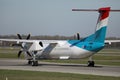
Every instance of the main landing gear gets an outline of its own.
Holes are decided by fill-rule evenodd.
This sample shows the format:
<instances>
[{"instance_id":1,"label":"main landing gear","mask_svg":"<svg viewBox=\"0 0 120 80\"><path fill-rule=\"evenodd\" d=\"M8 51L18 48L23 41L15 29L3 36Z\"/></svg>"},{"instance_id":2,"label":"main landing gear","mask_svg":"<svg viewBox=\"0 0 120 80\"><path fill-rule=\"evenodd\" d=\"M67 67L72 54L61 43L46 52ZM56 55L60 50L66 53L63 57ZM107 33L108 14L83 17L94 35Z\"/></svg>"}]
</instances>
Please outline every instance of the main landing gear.
<instances>
[{"instance_id":1,"label":"main landing gear","mask_svg":"<svg viewBox=\"0 0 120 80\"><path fill-rule=\"evenodd\" d=\"M88 67L94 67L95 63L94 61L88 61Z\"/></svg>"},{"instance_id":2,"label":"main landing gear","mask_svg":"<svg viewBox=\"0 0 120 80\"><path fill-rule=\"evenodd\" d=\"M28 60L28 64L34 66L38 66L38 61Z\"/></svg>"},{"instance_id":3,"label":"main landing gear","mask_svg":"<svg viewBox=\"0 0 120 80\"><path fill-rule=\"evenodd\" d=\"M36 57L36 53L38 53L34 51L32 55L32 59L28 60L28 64L31 64L33 66L38 66L38 62Z\"/></svg>"},{"instance_id":4,"label":"main landing gear","mask_svg":"<svg viewBox=\"0 0 120 80\"><path fill-rule=\"evenodd\" d=\"M92 59L92 55L89 59L88 63L88 67L94 67L95 65L95 63Z\"/></svg>"}]
</instances>

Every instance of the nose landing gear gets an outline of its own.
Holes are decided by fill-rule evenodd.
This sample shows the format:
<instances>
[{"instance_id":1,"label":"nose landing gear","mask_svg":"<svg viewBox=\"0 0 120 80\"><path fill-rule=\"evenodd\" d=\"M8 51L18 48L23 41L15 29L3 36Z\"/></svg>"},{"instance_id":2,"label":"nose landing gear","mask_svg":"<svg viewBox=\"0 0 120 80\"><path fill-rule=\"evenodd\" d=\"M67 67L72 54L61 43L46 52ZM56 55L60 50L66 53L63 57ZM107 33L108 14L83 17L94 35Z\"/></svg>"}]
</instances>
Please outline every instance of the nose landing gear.
<instances>
[{"instance_id":1,"label":"nose landing gear","mask_svg":"<svg viewBox=\"0 0 120 80\"><path fill-rule=\"evenodd\" d=\"M37 52L34 51L32 55L32 59L28 60L28 64L32 65L33 66L38 66L38 61L36 56Z\"/></svg>"}]
</instances>

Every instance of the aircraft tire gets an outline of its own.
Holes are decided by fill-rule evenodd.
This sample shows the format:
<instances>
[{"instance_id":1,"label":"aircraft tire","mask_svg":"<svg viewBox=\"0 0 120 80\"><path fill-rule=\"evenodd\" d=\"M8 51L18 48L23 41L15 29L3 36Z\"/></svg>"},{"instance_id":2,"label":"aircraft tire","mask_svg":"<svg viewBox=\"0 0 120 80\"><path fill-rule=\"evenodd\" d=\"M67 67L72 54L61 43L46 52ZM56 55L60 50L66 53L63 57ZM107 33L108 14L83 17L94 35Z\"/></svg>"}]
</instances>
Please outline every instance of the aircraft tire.
<instances>
[{"instance_id":1,"label":"aircraft tire","mask_svg":"<svg viewBox=\"0 0 120 80\"><path fill-rule=\"evenodd\" d=\"M32 64L32 61L30 60L28 60L28 64Z\"/></svg>"},{"instance_id":2,"label":"aircraft tire","mask_svg":"<svg viewBox=\"0 0 120 80\"><path fill-rule=\"evenodd\" d=\"M95 63L94 61L88 61L88 67L94 67Z\"/></svg>"},{"instance_id":3,"label":"aircraft tire","mask_svg":"<svg viewBox=\"0 0 120 80\"><path fill-rule=\"evenodd\" d=\"M32 61L31 65L32 63L32 66L38 66L38 61Z\"/></svg>"}]
</instances>

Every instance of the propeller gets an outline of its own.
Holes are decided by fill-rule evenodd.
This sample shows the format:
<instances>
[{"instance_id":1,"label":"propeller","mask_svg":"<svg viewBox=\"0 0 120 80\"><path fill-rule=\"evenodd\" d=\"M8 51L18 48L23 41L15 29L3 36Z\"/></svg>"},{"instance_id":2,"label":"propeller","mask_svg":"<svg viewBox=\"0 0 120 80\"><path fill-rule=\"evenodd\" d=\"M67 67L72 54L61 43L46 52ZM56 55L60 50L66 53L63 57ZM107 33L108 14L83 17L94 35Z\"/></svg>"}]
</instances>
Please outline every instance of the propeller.
<instances>
[{"instance_id":1,"label":"propeller","mask_svg":"<svg viewBox=\"0 0 120 80\"><path fill-rule=\"evenodd\" d=\"M18 53L18 58L20 58L21 54L23 51L21 49ZM26 52L31 58L31 54L27 51Z\"/></svg>"},{"instance_id":2,"label":"propeller","mask_svg":"<svg viewBox=\"0 0 120 80\"><path fill-rule=\"evenodd\" d=\"M29 40L31 36L29 33L26 39L27 40ZM18 38L21 39L22 39L22 38L20 34L17 34Z\"/></svg>"},{"instance_id":3,"label":"propeller","mask_svg":"<svg viewBox=\"0 0 120 80\"><path fill-rule=\"evenodd\" d=\"M29 51L27 51L25 44L23 47L21 44L21 49L18 53L18 58L20 58L21 53L24 52L31 57L31 53L30 55ZM22 42L22 44L23 44L23 43Z\"/></svg>"},{"instance_id":4,"label":"propeller","mask_svg":"<svg viewBox=\"0 0 120 80\"><path fill-rule=\"evenodd\" d=\"M18 58L19 58L22 52L21 49L18 53Z\"/></svg>"},{"instance_id":5,"label":"propeller","mask_svg":"<svg viewBox=\"0 0 120 80\"><path fill-rule=\"evenodd\" d=\"M26 39L27 40L29 40L31 36L29 33Z\"/></svg>"},{"instance_id":6,"label":"propeller","mask_svg":"<svg viewBox=\"0 0 120 80\"><path fill-rule=\"evenodd\" d=\"M19 58L22 52L27 52L25 53L31 57L31 53L30 55L29 51L27 51L27 47L25 42L24 42L20 44L16 44L21 47L21 49L18 53L18 58ZM22 40L23 39L20 34L17 34L18 38ZM31 35L29 33L26 39L27 40L29 40Z\"/></svg>"},{"instance_id":7,"label":"propeller","mask_svg":"<svg viewBox=\"0 0 120 80\"><path fill-rule=\"evenodd\" d=\"M77 40L80 40L80 35L81 34L77 33Z\"/></svg>"},{"instance_id":8,"label":"propeller","mask_svg":"<svg viewBox=\"0 0 120 80\"><path fill-rule=\"evenodd\" d=\"M21 35L19 34L17 34L18 38L21 39L22 39Z\"/></svg>"},{"instance_id":9,"label":"propeller","mask_svg":"<svg viewBox=\"0 0 120 80\"><path fill-rule=\"evenodd\" d=\"M39 42L39 44L42 48L43 47L43 43L41 42Z\"/></svg>"}]
</instances>

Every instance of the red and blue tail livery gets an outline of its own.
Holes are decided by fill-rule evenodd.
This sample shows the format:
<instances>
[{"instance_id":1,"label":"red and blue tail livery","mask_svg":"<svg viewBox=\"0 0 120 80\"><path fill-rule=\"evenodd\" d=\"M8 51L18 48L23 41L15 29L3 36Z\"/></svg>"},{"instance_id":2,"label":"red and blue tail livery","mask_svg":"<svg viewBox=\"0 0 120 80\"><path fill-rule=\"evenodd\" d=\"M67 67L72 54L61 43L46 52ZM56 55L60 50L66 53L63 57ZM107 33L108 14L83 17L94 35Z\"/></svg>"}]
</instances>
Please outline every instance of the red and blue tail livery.
<instances>
[{"instance_id":1,"label":"red and blue tail livery","mask_svg":"<svg viewBox=\"0 0 120 80\"><path fill-rule=\"evenodd\" d=\"M97 22L96 29L95 33L79 41L78 39L78 41L74 40L69 40L68 42L73 45L85 50L95 52L97 52L103 48L105 44L104 45L105 40L106 32L108 21L109 14L110 10L110 7L104 7L106 8L101 8L98 10L99 14L98 21Z\"/></svg>"}]
</instances>

